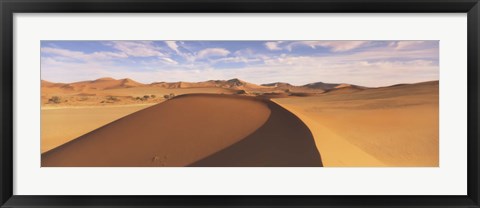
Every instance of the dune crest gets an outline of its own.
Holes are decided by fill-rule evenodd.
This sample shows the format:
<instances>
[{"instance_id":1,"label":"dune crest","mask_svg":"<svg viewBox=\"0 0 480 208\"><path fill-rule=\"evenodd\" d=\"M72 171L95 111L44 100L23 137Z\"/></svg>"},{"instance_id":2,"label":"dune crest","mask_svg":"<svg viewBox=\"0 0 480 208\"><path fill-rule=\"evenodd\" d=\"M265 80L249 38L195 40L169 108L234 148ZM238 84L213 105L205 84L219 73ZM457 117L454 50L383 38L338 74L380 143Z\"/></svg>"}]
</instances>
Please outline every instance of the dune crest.
<instances>
[{"instance_id":1,"label":"dune crest","mask_svg":"<svg viewBox=\"0 0 480 208\"><path fill-rule=\"evenodd\" d=\"M271 112L270 117L263 126L250 135L231 146L192 164L189 166L210 167L319 167L323 166L322 160L320 154L315 145L314 139L309 129L300 119L290 112L279 105L269 100L265 100Z\"/></svg>"},{"instance_id":2,"label":"dune crest","mask_svg":"<svg viewBox=\"0 0 480 208\"><path fill-rule=\"evenodd\" d=\"M47 152L42 155L42 167L72 166L77 167L133 167L166 166L172 167L185 166L222 166L226 167L235 166L304 166L322 166L321 159L310 132L306 126L294 115L271 101L252 97L227 95L202 94L181 95L175 98L129 115Z\"/></svg>"}]
</instances>

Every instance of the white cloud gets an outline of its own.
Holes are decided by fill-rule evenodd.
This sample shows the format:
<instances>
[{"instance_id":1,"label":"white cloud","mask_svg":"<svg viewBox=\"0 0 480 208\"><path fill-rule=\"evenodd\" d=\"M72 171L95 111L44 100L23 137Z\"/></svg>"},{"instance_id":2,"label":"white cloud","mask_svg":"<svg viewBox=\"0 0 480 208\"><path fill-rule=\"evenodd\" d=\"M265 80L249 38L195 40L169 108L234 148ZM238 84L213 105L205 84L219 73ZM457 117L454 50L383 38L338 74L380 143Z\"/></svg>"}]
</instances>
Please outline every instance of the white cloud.
<instances>
[{"instance_id":1,"label":"white cloud","mask_svg":"<svg viewBox=\"0 0 480 208\"><path fill-rule=\"evenodd\" d=\"M160 48L156 47L153 43L152 41L113 41L106 44L109 45L118 50L128 55L128 56L139 57L144 57L161 56L165 56L161 51L160 53Z\"/></svg>"},{"instance_id":2,"label":"white cloud","mask_svg":"<svg viewBox=\"0 0 480 208\"><path fill-rule=\"evenodd\" d=\"M179 47L176 43L176 41L165 41L166 45L171 49L173 50L178 54L180 54L180 52L178 48Z\"/></svg>"},{"instance_id":3,"label":"white cloud","mask_svg":"<svg viewBox=\"0 0 480 208\"><path fill-rule=\"evenodd\" d=\"M63 49L55 48L43 47L42 49L41 47L41 52L46 53L52 54L69 57L75 58L76 57L83 58L85 57L85 53L77 51L72 51Z\"/></svg>"},{"instance_id":4,"label":"white cloud","mask_svg":"<svg viewBox=\"0 0 480 208\"><path fill-rule=\"evenodd\" d=\"M234 55L239 56L250 57L255 55L255 53L252 49L248 48L244 49L243 49L235 51Z\"/></svg>"},{"instance_id":5,"label":"white cloud","mask_svg":"<svg viewBox=\"0 0 480 208\"><path fill-rule=\"evenodd\" d=\"M186 42L178 41L164 41L167 46L171 49L175 51L179 56L183 57L183 58L186 62L191 63L195 62L195 61L197 57L192 53L192 49L188 47L185 43ZM187 52L181 52L179 49L180 45Z\"/></svg>"},{"instance_id":6,"label":"white cloud","mask_svg":"<svg viewBox=\"0 0 480 208\"><path fill-rule=\"evenodd\" d=\"M282 50L282 49L279 45L284 41L277 41L273 42L266 42L265 44L266 48L272 51L278 50Z\"/></svg>"},{"instance_id":7,"label":"white cloud","mask_svg":"<svg viewBox=\"0 0 480 208\"><path fill-rule=\"evenodd\" d=\"M233 57L225 57L212 60L209 62L213 64L221 62L230 63L249 63L262 61L262 59L258 58L252 58L237 56Z\"/></svg>"},{"instance_id":8,"label":"white cloud","mask_svg":"<svg viewBox=\"0 0 480 208\"><path fill-rule=\"evenodd\" d=\"M413 49L417 48L421 46L426 42L424 41L395 41L397 42L392 42L391 45L392 46L397 50Z\"/></svg>"},{"instance_id":9,"label":"white cloud","mask_svg":"<svg viewBox=\"0 0 480 208\"><path fill-rule=\"evenodd\" d=\"M64 49L56 48L44 47L40 49L44 53L52 54L55 55L60 56L59 59L68 60L80 60L84 61L101 60L107 60L117 58L125 58L129 57L124 53L108 52L96 52L87 54L79 51L73 51Z\"/></svg>"},{"instance_id":10,"label":"white cloud","mask_svg":"<svg viewBox=\"0 0 480 208\"><path fill-rule=\"evenodd\" d=\"M297 41L289 44L285 47L290 51L292 51L294 47L299 46L307 46L315 49L317 47L325 47L330 48L331 51L336 52L340 52L349 51L360 47L363 46L369 42L370 41Z\"/></svg>"},{"instance_id":11,"label":"white cloud","mask_svg":"<svg viewBox=\"0 0 480 208\"><path fill-rule=\"evenodd\" d=\"M102 77L125 78L121 73L117 74L113 74L110 70L114 70L119 72L129 70L123 66L115 66L108 62L99 62L95 61L91 62L68 62L60 61L55 58L49 57L41 57L41 79L54 82L62 82L66 83L80 81L91 80L96 79Z\"/></svg>"},{"instance_id":12,"label":"white cloud","mask_svg":"<svg viewBox=\"0 0 480 208\"><path fill-rule=\"evenodd\" d=\"M292 84L301 85L314 82L348 83L373 87L384 86L402 83L411 83L432 80L438 80L439 65L431 60L388 61L344 61L340 58L332 57L323 58L303 56L301 57L277 57L267 61L266 65L248 67L234 75L244 79L258 84L272 82L288 82Z\"/></svg>"},{"instance_id":13,"label":"white cloud","mask_svg":"<svg viewBox=\"0 0 480 208\"><path fill-rule=\"evenodd\" d=\"M227 56L231 52L226 49L222 48L209 48L202 50L197 53L197 58L200 59L204 59L210 57L222 57Z\"/></svg>"},{"instance_id":14,"label":"white cloud","mask_svg":"<svg viewBox=\"0 0 480 208\"><path fill-rule=\"evenodd\" d=\"M177 63L178 65L178 62L170 58L166 57L163 57L159 59L163 62L163 63L176 65Z\"/></svg>"}]
</instances>

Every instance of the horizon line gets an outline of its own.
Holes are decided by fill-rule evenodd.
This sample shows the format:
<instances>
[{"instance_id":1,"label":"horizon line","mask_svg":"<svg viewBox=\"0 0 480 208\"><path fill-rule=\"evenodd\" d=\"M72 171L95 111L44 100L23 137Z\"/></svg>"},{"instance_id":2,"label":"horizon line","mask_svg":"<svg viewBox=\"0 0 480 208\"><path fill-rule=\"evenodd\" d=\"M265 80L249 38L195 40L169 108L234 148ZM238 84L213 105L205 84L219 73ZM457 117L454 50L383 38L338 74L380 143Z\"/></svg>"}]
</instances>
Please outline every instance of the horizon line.
<instances>
[{"instance_id":1,"label":"horizon line","mask_svg":"<svg viewBox=\"0 0 480 208\"><path fill-rule=\"evenodd\" d=\"M243 79L236 78L226 79L225 80L219 79L213 79L195 82L183 81L174 81L170 82L166 81L158 81L147 83L141 82L131 78L126 77L126 78L101 77L100 77L95 79L78 81L70 82L55 82L42 79L39 80L49 82L51 83L68 84L76 83L80 82L95 81L103 79L112 79L117 81L120 80L124 80L128 79L145 85L150 85L156 83L177 83L181 82L190 83L196 83L212 81L224 81L237 80L257 85L261 86L269 84L279 83L283 83L288 84L292 86L297 87L305 86L311 84L317 83L330 84L343 84L354 85L362 87L375 88L387 87L404 84L414 84L439 81L439 79L433 80L428 80L416 82L405 83L405 82L388 85L371 87L372 86L358 85L353 83L339 82L341 83L321 82L323 81L312 82L300 85L295 85L291 84L288 82L283 82L281 81L265 83L259 84L243 80Z\"/></svg>"}]
</instances>

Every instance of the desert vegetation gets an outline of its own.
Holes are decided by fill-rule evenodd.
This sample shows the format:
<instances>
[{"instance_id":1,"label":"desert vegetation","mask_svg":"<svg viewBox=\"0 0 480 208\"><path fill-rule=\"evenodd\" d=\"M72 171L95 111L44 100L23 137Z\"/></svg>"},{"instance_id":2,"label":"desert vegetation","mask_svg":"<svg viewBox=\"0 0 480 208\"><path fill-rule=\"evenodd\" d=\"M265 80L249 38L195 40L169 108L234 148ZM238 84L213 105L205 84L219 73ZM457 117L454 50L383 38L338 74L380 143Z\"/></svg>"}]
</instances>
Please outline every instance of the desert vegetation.
<instances>
[{"instance_id":1,"label":"desert vegetation","mask_svg":"<svg viewBox=\"0 0 480 208\"><path fill-rule=\"evenodd\" d=\"M174 93L171 93L163 96L165 100L166 99L170 99L176 96L175 95Z\"/></svg>"},{"instance_id":2,"label":"desert vegetation","mask_svg":"<svg viewBox=\"0 0 480 208\"><path fill-rule=\"evenodd\" d=\"M52 96L49 100L48 98L48 103L54 104L58 104L61 103L61 98L58 96Z\"/></svg>"}]
</instances>

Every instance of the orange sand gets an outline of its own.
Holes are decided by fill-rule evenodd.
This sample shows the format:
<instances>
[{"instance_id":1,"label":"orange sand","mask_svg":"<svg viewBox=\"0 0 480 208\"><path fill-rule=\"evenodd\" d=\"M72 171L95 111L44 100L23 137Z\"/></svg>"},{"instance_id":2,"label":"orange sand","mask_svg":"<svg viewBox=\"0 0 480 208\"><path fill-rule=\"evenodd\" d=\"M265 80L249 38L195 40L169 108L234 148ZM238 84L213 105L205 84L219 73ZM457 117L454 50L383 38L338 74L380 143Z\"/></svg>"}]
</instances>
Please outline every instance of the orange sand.
<instances>
[{"instance_id":1,"label":"orange sand","mask_svg":"<svg viewBox=\"0 0 480 208\"><path fill-rule=\"evenodd\" d=\"M358 166L420 166L437 167L439 163L439 145L438 82L427 82L410 85L403 85L374 89L370 89L348 94L326 94L321 96L298 98L279 98L274 100L301 118L312 131L318 148L322 155L322 159L325 166L343 167Z\"/></svg>"}]
</instances>

